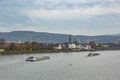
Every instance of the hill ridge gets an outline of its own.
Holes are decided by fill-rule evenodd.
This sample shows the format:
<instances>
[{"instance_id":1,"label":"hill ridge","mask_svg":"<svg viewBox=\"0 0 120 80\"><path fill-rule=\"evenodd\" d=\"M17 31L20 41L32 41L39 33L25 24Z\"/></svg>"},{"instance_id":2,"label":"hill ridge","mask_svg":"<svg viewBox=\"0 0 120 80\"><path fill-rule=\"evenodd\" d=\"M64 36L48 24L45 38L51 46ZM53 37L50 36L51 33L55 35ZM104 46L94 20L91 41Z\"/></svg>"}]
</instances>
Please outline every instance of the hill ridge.
<instances>
[{"instance_id":1,"label":"hill ridge","mask_svg":"<svg viewBox=\"0 0 120 80\"><path fill-rule=\"evenodd\" d=\"M0 38L6 39L4 40L7 41L16 42L21 41L23 42L28 41L35 41L45 43L59 43L68 42L68 38L70 34L65 34L53 33L43 32L27 31L14 31L10 32L0 32ZM87 42L94 41L99 43L100 42L120 42L120 34L114 34L112 35L103 35L93 36L77 35L72 35L72 39L75 40L79 41L80 42Z\"/></svg>"}]
</instances>

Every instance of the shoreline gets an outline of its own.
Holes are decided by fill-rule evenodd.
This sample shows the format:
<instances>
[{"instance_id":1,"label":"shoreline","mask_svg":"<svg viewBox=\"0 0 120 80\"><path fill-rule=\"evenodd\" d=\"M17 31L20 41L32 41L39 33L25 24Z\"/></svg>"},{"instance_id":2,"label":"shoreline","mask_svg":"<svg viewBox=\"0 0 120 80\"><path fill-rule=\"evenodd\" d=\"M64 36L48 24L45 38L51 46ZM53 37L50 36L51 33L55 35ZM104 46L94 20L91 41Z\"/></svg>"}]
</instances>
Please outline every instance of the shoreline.
<instances>
[{"instance_id":1,"label":"shoreline","mask_svg":"<svg viewBox=\"0 0 120 80\"><path fill-rule=\"evenodd\" d=\"M64 53L77 52L88 52L92 51L90 52L103 51L120 51L120 49L113 49L115 50L109 49L105 49L107 50L88 50L74 51L75 50L71 51L50 51L40 52L36 52L38 51L34 52L30 53L31 52L13 52L13 54L10 50L10 53L6 52L8 53L3 52L1 53L0 51L0 55L18 55L31 54L46 54L46 53L48 54L52 53L50 54L56 53L54 54Z\"/></svg>"}]
</instances>

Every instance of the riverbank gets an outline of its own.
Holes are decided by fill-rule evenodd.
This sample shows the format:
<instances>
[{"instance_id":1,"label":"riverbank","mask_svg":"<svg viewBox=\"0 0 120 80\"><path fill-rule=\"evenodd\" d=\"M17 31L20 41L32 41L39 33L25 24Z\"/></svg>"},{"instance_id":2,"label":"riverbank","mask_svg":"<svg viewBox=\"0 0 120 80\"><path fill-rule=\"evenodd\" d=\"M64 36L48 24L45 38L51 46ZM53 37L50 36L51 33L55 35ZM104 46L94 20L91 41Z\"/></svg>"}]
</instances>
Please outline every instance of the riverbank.
<instances>
[{"instance_id":1,"label":"riverbank","mask_svg":"<svg viewBox=\"0 0 120 80\"><path fill-rule=\"evenodd\" d=\"M27 51L6 51L0 52L0 55L9 55L22 54L32 54L37 53L41 54L48 53L59 53L64 52L62 53L75 52L80 52L93 51L111 51L120 50L120 49L112 49L108 48L110 49L103 49L89 50L48 50L34 51L31 52Z\"/></svg>"}]
</instances>

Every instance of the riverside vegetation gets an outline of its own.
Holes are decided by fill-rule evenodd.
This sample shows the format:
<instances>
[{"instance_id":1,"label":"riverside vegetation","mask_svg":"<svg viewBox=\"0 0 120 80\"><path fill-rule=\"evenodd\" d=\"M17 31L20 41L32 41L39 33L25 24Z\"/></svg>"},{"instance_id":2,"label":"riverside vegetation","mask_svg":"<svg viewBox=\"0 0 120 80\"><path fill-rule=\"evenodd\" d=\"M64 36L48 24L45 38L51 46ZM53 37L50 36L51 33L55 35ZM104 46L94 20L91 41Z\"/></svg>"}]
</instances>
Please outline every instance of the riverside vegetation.
<instances>
[{"instance_id":1,"label":"riverside vegetation","mask_svg":"<svg viewBox=\"0 0 120 80\"><path fill-rule=\"evenodd\" d=\"M27 54L34 53L50 53L57 52L55 53L62 52L70 52L74 51L74 52L78 51L76 52L81 51L89 51L104 50L120 50L120 43L102 43L96 44L96 43L92 41L89 43L78 44L77 42L76 46L77 44L77 47L71 48L69 48L69 43L65 43L61 44L63 43L55 43L57 44L48 43L50 44L46 43L41 43L37 42L33 41L35 42L31 42L17 43L0 43L1 50L2 48L3 50L4 51L0 51L0 54L18 54L29 53ZM87 49L86 46L89 46Z\"/></svg>"}]
</instances>

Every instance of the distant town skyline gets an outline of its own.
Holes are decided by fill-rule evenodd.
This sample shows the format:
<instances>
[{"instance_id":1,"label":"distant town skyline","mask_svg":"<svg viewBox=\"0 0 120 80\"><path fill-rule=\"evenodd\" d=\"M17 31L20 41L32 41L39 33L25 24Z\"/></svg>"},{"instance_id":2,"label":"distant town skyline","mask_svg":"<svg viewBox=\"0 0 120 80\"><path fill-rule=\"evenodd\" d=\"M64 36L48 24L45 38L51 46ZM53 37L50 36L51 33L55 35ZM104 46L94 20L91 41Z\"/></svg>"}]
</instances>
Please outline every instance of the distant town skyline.
<instances>
[{"instance_id":1,"label":"distant town skyline","mask_svg":"<svg viewBox=\"0 0 120 80\"><path fill-rule=\"evenodd\" d=\"M92 35L90 36L98 35L111 34L115 34L120 33L120 0L102 0L104 1L98 0L2 0L0 3L0 32L20 31L29 31L44 32L57 33L64 34L83 35Z\"/></svg>"}]
</instances>

